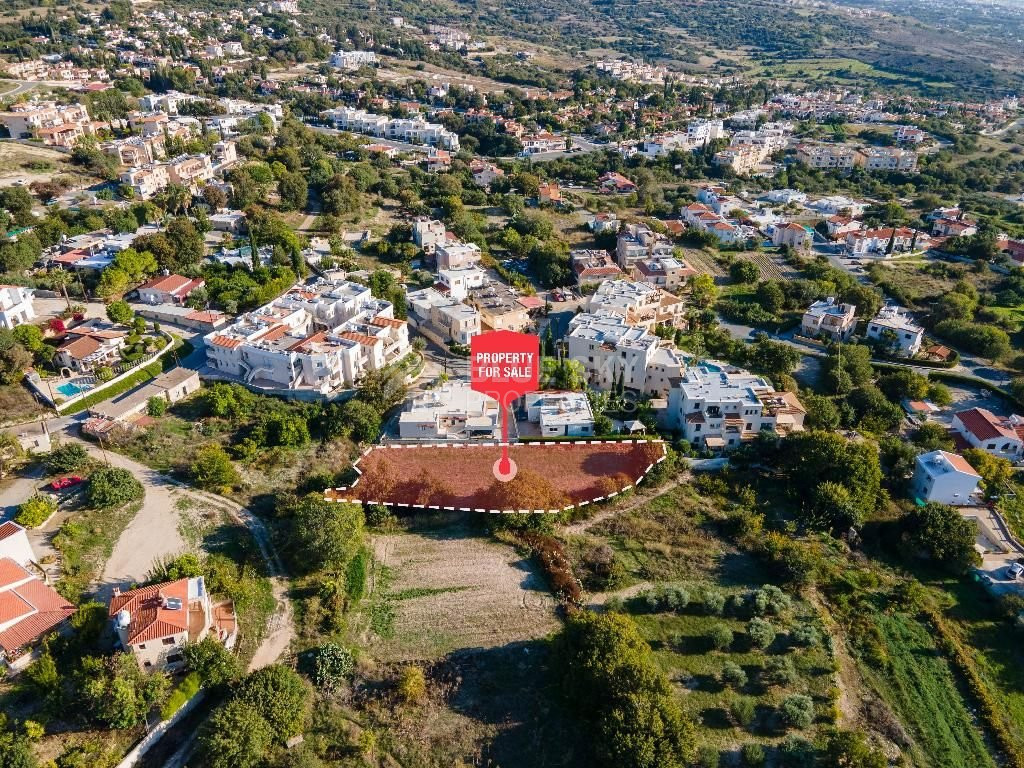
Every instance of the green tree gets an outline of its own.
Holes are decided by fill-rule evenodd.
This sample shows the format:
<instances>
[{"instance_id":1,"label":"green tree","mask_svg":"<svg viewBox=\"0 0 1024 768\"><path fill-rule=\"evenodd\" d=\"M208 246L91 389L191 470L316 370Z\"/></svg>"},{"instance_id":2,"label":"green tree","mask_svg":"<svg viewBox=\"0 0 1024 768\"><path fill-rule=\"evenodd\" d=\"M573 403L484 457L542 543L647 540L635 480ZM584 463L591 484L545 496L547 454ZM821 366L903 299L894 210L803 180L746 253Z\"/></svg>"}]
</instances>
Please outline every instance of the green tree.
<instances>
[{"instance_id":1,"label":"green tree","mask_svg":"<svg viewBox=\"0 0 1024 768\"><path fill-rule=\"evenodd\" d=\"M274 731L269 722L262 716L257 708L241 700L235 699L220 706L213 712L201 730L199 738L200 751L206 764L212 768L255 768L264 764L264 759L274 739Z\"/></svg>"},{"instance_id":2,"label":"green tree","mask_svg":"<svg viewBox=\"0 0 1024 768\"><path fill-rule=\"evenodd\" d=\"M215 687L234 682L241 677L242 669L241 664L237 656L226 648L211 635L196 643L187 643L183 648L182 653L187 669L198 674L204 686Z\"/></svg>"},{"instance_id":3,"label":"green tree","mask_svg":"<svg viewBox=\"0 0 1024 768\"><path fill-rule=\"evenodd\" d=\"M120 729L130 728L143 723L149 711L163 699L168 689L168 678L161 671L151 674L142 672L134 656L127 653L118 653L107 657L87 656L82 659L77 678L78 693L82 704L82 710L98 721L110 727Z\"/></svg>"},{"instance_id":4,"label":"green tree","mask_svg":"<svg viewBox=\"0 0 1024 768\"><path fill-rule=\"evenodd\" d=\"M360 505L326 501L320 494L312 493L302 499L296 510L292 526L291 541L294 561L306 570L328 569L336 573L342 573L363 544L364 516Z\"/></svg>"},{"instance_id":5,"label":"green tree","mask_svg":"<svg viewBox=\"0 0 1024 768\"><path fill-rule=\"evenodd\" d=\"M147 404L147 413L150 417L157 418L161 417L166 413L168 406L168 402L163 396L153 396L148 399Z\"/></svg>"},{"instance_id":6,"label":"green tree","mask_svg":"<svg viewBox=\"0 0 1024 768\"><path fill-rule=\"evenodd\" d=\"M102 467L94 472L89 478L86 490L86 500L89 505L98 508L106 508L123 505L144 498L144 489L141 483L128 470L115 467Z\"/></svg>"},{"instance_id":7,"label":"green tree","mask_svg":"<svg viewBox=\"0 0 1024 768\"><path fill-rule=\"evenodd\" d=\"M592 724L598 764L620 768L683 768L695 755L693 727L686 719L664 673L656 665L650 648L631 619L621 614L599 614L580 610L569 617L564 628L554 641L554 650L564 692L569 702L579 709L581 717Z\"/></svg>"},{"instance_id":8,"label":"green tree","mask_svg":"<svg viewBox=\"0 0 1024 768\"><path fill-rule=\"evenodd\" d=\"M190 467L190 472L194 482L200 487L205 489L222 491L236 486L242 481L239 474L227 453L220 445L211 443L206 445L199 449Z\"/></svg>"},{"instance_id":9,"label":"green tree","mask_svg":"<svg viewBox=\"0 0 1024 768\"><path fill-rule=\"evenodd\" d=\"M991 495L999 494L1008 484L1013 476L1013 467L1011 462L1004 458L994 456L979 448L969 448L963 452L963 456L981 477L986 491Z\"/></svg>"},{"instance_id":10,"label":"green tree","mask_svg":"<svg viewBox=\"0 0 1024 768\"><path fill-rule=\"evenodd\" d=\"M89 455L85 447L78 443L67 443L56 447L45 457L46 470L51 474L60 474L82 470L87 466L90 460Z\"/></svg>"},{"instance_id":11,"label":"green tree","mask_svg":"<svg viewBox=\"0 0 1024 768\"><path fill-rule=\"evenodd\" d=\"M304 174L297 172L289 172L285 171L278 180L278 190L280 197L282 210L303 210L306 206L308 199L308 182Z\"/></svg>"},{"instance_id":12,"label":"green tree","mask_svg":"<svg viewBox=\"0 0 1024 768\"><path fill-rule=\"evenodd\" d=\"M714 302L718 294L718 290L711 275L707 274L698 274L690 277L688 282L691 298L695 306L702 308L711 306Z\"/></svg>"},{"instance_id":13,"label":"green tree","mask_svg":"<svg viewBox=\"0 0 1024 768\"><path fill-rule=\"evenodd\" d=\"M106 313L108 318L111 322L123 325L130 325L134 317L134 312L129 304L126 301L120 300L109 303L106 308Z\"/></svg>"},{"instance_id":14,"label":"green tree","mask_svg":"<svg viewBox=\"0 0 1024 768\"><path fill-rule=\"evenodd\" d=\"M270 726L275 739L281 743L301 732L307 716L310 702L310 691L307 685L295 671L279 663L255 670L240 682L236 690L235 700L245 703L261 716Z\"/></svg>"},{"instance_id":15,"label":"green tree","mask_svg":"<svg viewBox=\"0 0 1024 768\"><path fill-rule=\"evenodd\" d=\"M760 269L754 262L750 261L736 259L730 266L729 270L730 278L733 283L744 284L749 284L755 282L760 277Z\"/></svg>"},{"instance_id":16,"label":"green tree","mask_svg":"<svg viewBox=\"0 0 1024 768\"><path fill-rule=\"evenodd\" d=\"M837 730L826 737L825 745L819 756L818 765L822 768L887 768L889 762L884 752L871 746L864 735L859 732Z\"/></svg>"},{"instance_id":17,"label":"green tree","mask_svg":"<svg viewBox=\"0 0 1024 768\"><path fill-rule=\"evenodd\" d=\"M964 518L952 507L935 503L929 503L921 507L915 506L906 516L904 524L911 550L936 561L939 566L953 573L960 574L981 563L981 558L974 546L977 534L976 524Z\"/></svg>"},{"instance_id":18,"label":"green tree","mask_svg":"<svg viewBox=\"0 0 1024 768\"><path fill-rule=\"evenodd\" d=\"M779 713L784 724L790 728L805 729L811 726L814 720L815 712L813 700L809 696L801 694L792 694L784 699L779 708Z\"/></svg>"}]
</instances>

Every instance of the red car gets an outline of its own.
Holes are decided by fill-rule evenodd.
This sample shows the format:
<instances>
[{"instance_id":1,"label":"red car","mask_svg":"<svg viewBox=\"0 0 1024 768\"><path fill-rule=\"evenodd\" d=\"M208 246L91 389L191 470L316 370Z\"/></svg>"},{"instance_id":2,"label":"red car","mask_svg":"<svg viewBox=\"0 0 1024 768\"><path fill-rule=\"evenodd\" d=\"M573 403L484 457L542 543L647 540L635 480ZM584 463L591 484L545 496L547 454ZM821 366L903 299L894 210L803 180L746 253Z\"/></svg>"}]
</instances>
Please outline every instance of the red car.
<instances>
[{"instance_id":1,"label":"red car","mask_svg":"<svg viewBox=\"0 0 1024 768\"><path fill-rule=\"evenodd\" d=\"M68 477L59 478L51 482L50 487L54 490L63 490L75 486L84 482L83 478L79 476L66 476Z\"/></svg>"}]
</instances>

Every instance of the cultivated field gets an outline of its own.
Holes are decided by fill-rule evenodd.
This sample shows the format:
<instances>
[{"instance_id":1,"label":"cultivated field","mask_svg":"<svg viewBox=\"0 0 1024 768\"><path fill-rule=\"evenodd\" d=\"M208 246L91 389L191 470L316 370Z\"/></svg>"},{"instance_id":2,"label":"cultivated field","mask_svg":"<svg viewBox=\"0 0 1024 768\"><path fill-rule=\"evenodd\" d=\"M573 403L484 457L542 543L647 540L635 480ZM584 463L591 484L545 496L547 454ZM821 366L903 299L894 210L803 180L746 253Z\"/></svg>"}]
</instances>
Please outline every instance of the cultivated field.
<instances>
[{"instance_id":1,"label":"cultivated field","mask_svg":"<svg viewBox=\"0 0 1024 768\"><path fill-rule=\"evenodd\" d=\"M373 657L384 662L432 659L462 648L490 648L542 637L557 628L556 601L528 556L518 554L513 548L476 535L463 520L450 520L402 533L375 535L371 592L362 613L353 619L352 628L367 644Z\"/></svg>"}]
</instances>

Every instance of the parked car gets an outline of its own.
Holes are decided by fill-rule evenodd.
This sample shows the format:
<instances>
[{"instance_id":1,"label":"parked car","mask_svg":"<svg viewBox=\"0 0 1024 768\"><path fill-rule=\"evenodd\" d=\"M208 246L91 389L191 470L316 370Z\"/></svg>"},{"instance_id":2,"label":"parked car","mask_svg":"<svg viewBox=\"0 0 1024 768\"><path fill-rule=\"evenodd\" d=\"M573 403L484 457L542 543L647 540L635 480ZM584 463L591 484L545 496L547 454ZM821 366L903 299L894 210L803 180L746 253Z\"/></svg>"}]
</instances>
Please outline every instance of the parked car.
<instances>
[{"instance_id":1,"label":"parked car","mask_svg":"<svg viewBox=\"0 0 1024 768\"><path fill-rule=\"evenodd\" d=\"M1007 577L1015 580L1020 578L1024 573L1024 565L1015 561L1007 567Z\"/></svg>"},{"instance_id":2,"label":"parked car","mask_svg":"<svg viewBox=\"0 0 1024 768\"><path fill-rule=\"evenodd\" d=\"M84 478L76 475L56 479L50 483L50 488L53 490L64 490L78 485L84 482Z\"/></svg>"}]
</instances>

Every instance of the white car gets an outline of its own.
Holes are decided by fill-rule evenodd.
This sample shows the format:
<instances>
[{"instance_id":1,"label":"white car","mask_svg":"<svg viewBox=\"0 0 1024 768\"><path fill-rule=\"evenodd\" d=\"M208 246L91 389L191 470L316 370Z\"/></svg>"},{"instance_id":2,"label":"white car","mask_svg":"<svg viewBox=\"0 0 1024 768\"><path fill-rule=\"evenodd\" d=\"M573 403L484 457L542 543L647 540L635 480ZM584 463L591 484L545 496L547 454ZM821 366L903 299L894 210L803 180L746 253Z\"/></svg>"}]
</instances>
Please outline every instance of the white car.
<instances>
[{"instance_id":1,"label":"white car","mask_svg":"<svg viewBox=\"0 0 1024 768\"><path fill-rule=\"evenodd\" d=\"M1024 565L1015 561L1007 567L1007 574L1008 578L1016 580L1017 579L1024 575Z\"/></svg>"}]
</instances>

